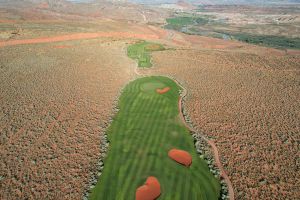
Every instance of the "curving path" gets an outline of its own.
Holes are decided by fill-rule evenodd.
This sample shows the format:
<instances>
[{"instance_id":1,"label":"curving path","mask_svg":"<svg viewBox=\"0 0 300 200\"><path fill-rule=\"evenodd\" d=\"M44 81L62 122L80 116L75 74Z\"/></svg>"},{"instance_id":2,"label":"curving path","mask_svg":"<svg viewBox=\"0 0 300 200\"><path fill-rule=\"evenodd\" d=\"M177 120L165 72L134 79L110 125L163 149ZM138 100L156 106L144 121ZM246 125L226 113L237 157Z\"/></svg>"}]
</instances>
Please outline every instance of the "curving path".
<instances>
[{"instance_id":1,"label":"curving path","mask_svg":"<svg viewBox=\"0 0 300 200\"><path fill-rule=\"evenodd\" d=\"M203 135L201 133L201 136L211 147L212 148L215 160L215 162L221 173L221 175L224 179L228 187L229 195L230 200L234 200L234 192L232 184L225 170L224 169L220 160L220 158L218 150L214 142ZM183 90L182 94L179 99L178 105L180 112L180 117L183 122L188 129L194 132L198 133L198 131L192 127L189 126L185 120L182 110L182 100L187 94L187 89L180 84L177 80L173 79Z\"/></svg>"},{"instance_id":2,"label":"curving path","mask_svg":"<svg viewBox=\"0 0 300 200\"><path fill-rule=\"evenodd\" d=\"M80 33L64 35L50 37L38 38L28 39L12 40L4 41L0 41L0 47L1 47L26 44L33 44L46 43L57 42L74 40L89 39L99 38L112 37L124 38L145 39L145 40L150 39L159 39L159 36L154 34L142 34L126 32L98 32L96 33Z\"/></svg>"}]
</instances>

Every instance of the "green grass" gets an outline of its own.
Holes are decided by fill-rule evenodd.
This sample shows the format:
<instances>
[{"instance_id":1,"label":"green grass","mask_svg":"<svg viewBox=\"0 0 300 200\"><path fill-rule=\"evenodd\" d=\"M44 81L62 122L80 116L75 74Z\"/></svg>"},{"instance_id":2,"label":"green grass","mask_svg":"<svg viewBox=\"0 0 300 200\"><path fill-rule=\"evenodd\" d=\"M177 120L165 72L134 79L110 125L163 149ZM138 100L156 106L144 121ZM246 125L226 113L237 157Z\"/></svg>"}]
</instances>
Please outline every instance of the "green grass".
<instances>
[{"instance_id":1,"label":"green grass","mask_svg":"<svg viewBox=\"0 0 300 200\"><path fill-rule=\"evenodd\" d=\"M90 195L90 200L131 200L135 199L135 192L138 187L144 184L148 176L153 176L157 177L161 185L162 193L159 200L199 200L203 199L212 200L219 198L220 190L220 184L216 178L211 174L205 161L199 158L195 150L192 137L187 129L182 123L178 115L179 86L171 79L164 77L152 77L139 78L132 82L125 87L119 101L119 110L107 132L110 143L109 151L104 163L104 170L98 182ZM192 165L188 168L176 163L168 157L168 151L173 148L177 148L185 150L191 153L193 160ZM166 93L161 95L156 93L156 88L170 87L171 89Z\"/></svg>"},{"instance_id":2,"label":"green grass","mask_svg":"<svg viewBox=\"0 0 300 200\"><path fill-rule=\"evenodd\" d=\"M176 31L181 31L186 27L189 25L196 25L194 26L200 25L204 25L208 23L209 22L208 18L202 17L196 16L198 17L188 16L179 16L177 17L165 19L168 24L164 27L168 29L178 30Z\"/></svg>"},{"instance_id":3,"label":"green grass","mask_svg":"<svg viewBox=\"0 0 300 200\"><path fill-rule=\"evenodd\" d=\"M142 67L145 68L150 67L152 66L151 61L151 52L156 51L161 51L166 49L162 46L164 45L149 42L143 41L142 41L129 46L128 46L127 50L127 54L130 58L135 59L138 61L138 67Z\"/></svg>"},{"instance_id":4,"label":"green grass","mask_svg":"<svg viewBox=\"0 0 300 200\"><path fill-rule=\"evenodd\" d=\"M182 32L187 34L207 36L209 37L222 38L231 39L235 39L244 42L259 45L277 48L300 49L300 37L296 38L280 36L272 35L258 35L240 32L239 33L233 32L224 31L224 33L220 32L216 27L220 27L217 25L221 25L222 28L230 25L226 25L225 21L215 20L215 18L211 16L205 15L199 16L195 16L189 15L191 16L179 16L171 18L166 19L167 23L165 26L166 29L170 29ZM248 27L256 28L256 24Z\"/></svg>"},{"instance_id":5,"label":"green grass","mask_svg":"<svg viewBox=\"0 0 300 200\"><path fill-rule=\"evenodd\" d=\"M240 33L236 34L232 34L233 37L238 40L241 41L253 44L255 44L267 46L278 48L285 48L296 49L300 49L300 38L290 38L281 36L263 35L255 35L243 33Z\"/></svg>"}]
</instances>

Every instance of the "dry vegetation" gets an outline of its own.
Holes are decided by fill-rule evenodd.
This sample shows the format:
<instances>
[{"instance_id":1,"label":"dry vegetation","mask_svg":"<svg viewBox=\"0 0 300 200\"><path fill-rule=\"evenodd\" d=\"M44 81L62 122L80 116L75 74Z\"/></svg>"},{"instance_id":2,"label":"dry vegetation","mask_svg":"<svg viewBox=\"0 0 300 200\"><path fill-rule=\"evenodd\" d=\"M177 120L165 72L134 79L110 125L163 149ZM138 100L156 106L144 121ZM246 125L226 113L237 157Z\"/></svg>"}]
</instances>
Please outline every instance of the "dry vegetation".
<instances>
[{"instance_id":1,"label":"dry vegetation","mask_svg":"<svg viewBox=\"0 0 300 200\"><path fill-rule=\"evenodd\" d=\"M110 118L113 112L113 105L120 89L134 76L135 62L127 57L125 40L119 42L117 38L125 38L133 34L161 34L149 26L142 26L132 19L132 13L127 12L128 8L124 5L118 8L114 14L124 12L119 17L127 20L110 19L106 18L115 6L111 5L100 10L102 15L92 16L93 11L100 8L82 8L64 4L62 8L56 5L50 5L41 9L24 6L16 7L0 8L0 42L22 41L33 38L51 38L63 35L70 35L78 33L98 33L102 36L109 31L108 38L72 41L43 44L30 44L34 39L25 45L0 48L0 130L1 134L0 139L0 199L81 199L95 174L101 152L100 141L104 130L110 123ZM144 21L139 9L133 11L138 13L140 21ZM144 11L145 17L151 19L151 13ZM83 9L92 13L80 13ZM69 11L61 13L60 9Z\"/></svg>"},{"instance_id":2,"label":"dry vegetation","mask_svg":"<svg viewBox=\"0 0 300 200\"><path fill-rule=\"evenodd\" d=\"M298 170L300 166L299 159L299 149L300 117L299 113L300 105L299 71L300 56L285 56L259 55L226 51L194 50L177 50L153 53L154 68L151 73L172 75L185 84L189 92L186 108L197 129L201 130L215 141L220 151L223 163L232 181L237 199L298 199L300 194L298 189L300 185Z\"/></svg>"},{"instance_id":3,"label":"dry vegetation","mask_svg":"<svg viewBox=\"0 0 300 200\"><path fill-rule=\"evenodd\" d=\"M0 112L1 150L0 163L1 190L0 199L81 199L91 173L95 171L100 151L100 136L104 129L109 123L112 110L112 105L119 91L133 76L134 61L126 57L124 42L112 41L94 40L70 42L58 44L36 45L31 45L1 48L0 76L1 84L0 95L1 107ZM56 45L66 46L69 48L54 48Z\"/></svg>"},{"instance_id":4,"label":"dry vegetation","mask_svg":"<svg viewBox=\"0 0 300 200\"><path fill-rule=\"evenodd\" d=\"M300 126L300 71L300 55L298 50L288 50L284 51L250 45L238 42L182 34L173 31L160 29L154 23L161 23L167 13L125 4L121 6L109 5L97 7L83 7L90 12L80 14L81 8L68 4L61 8L58 0L56 4L34 8L21 6L22 12L12 6L8 9L0 8L0 42L62 35L75 33L120 32L157 35L156 42L174 47L162 52L153 53L154 69L146 69L149 74L163 74L173 76L186 86L189 93L186 102L186 108L196 128L215 140L221 155L223 164L233 184L237 199L300 199L300 178L298 173L300 166L299 156ZM90 179L95 171L100 152L100 138L112 115L114 101L119 91L134 75L135 62L126 56L126 43L112 38L52 43L5 47L0 48L0 188L0 199L81 199ZM254 27L257 32L273 30L275 34L287 34L281 30L263 25ZM220 18L229 16L231 7L225 10L214 7L212 12L217 10ZM282 19L282 23L298 23L299 18L293 18L295 13L291 12L292 18ZM251 13L254 8L239 8L241 12ZM247 19L246 13L243 18L232 15L232 19ZM293 26L288 26L288 32L295 32ZM257 10L257 15L270 12ZM230 29L237 28L233 24ZM69 12L62 13L62 9Z\"/></svg>"}]
</instances>

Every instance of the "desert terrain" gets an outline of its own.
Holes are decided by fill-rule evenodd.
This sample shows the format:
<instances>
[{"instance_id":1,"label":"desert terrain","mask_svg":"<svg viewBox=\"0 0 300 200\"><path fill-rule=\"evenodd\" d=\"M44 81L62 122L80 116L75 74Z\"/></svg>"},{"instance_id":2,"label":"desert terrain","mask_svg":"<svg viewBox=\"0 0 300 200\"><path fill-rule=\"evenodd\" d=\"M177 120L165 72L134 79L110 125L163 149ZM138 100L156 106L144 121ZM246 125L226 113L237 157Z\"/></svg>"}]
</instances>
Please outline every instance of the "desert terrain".
<instances>
[{"instance_id":1,"label":"desert terrain","mask_svg":"<svg viewBox=\"0 0 300 200\"><path fill-rule=\"evenodd\" d=\"M232 185L235 199L300 199L299 159L300 121L300 51L296 48L274 48L246 43L238 41L188 34L165 28L167 18L174 18L174 9L133 4L101 1L91 4L75 4L61 0L54 1L6 2L0 4L0 155L0 199L85 199L97 182L101 184L101 175L98 181L99 168L103 168L103 160L110 148L103 141L118 111L117 106L124 87L137 78L148 76L166 76L175 80L186 89L187 93L183 100L183 112L189 125L216 145L221 164ZM164 49L147 54L147 62L151 62L151 68L139 68L138 62L128 56L127 47L141 41L147 41L163 45ZM299 37L297 16L287 25L293 38ZM210 14L224 18L224 7L212 6ZM286 36L279 27L271 35ZM287 16L299 15L289 7ZM254 8L246 7L243 13L253 13ZM270 11L265 8L256 12L274 12L274 8ZM229 21L237 18L246 20L250 17L231 17ZM255 27L258 35L264 29ZM226 7L226 17L229 11L235 8ZM224 199L233 197L225 194ZM257 19L250 18L258 25ZM221 182L224 177L217 175ZM215 160L214 167L219 168ZM235 22L240 27L242 22Z\"/></svg>"},{"instance_id":2,"label":"desert terrain","mask_svg":"<svg viewBox=\"0 0 300 200\"><path fill-rule=\"evenodd\" d=\"M179 50L175 51L166 51L158 53L153 53L155 67L151 73L169 75L176 78L185 85L189 92L185 108L195 128L204 133L215 142L220 152L222 162L231 179L235 193L237 199L260 199L264 197L272 197L269 199L283 199L287 197L296 200L299 196L299 192L295 187L299 182L297 171L299 152L297 141L299 140L299 83L299 67L299 56L287 56L257 55L223 51L219 52L208 50Z\"/></svg>"},{"instance_id":3,"label":"desert terrain","mask_svg":"<svg viewBox=\"0 0 300 200\"><path fill-rule=\"evenodd\" d=\"M123 52L126 43L117 41L105 41L101 39L69 43L65 44L31 45L15 47L6 47L1 49L1 174L1 183L2 187L1 199L61 199L80 199L89 179L90 173L94 170L100 154L100 138L104 128L109 124L114 101L123 85L133 77L133 70L134 64ZM126 63L127 67L122 67Z\"/></svg>"},{"instance_id":4,"label":"desert terrain","mask_svg":"<svg viewBox=\"0 0 300 200\"><path fill-rule=\"evenodd\" d=\"M258 45L273 47L277 48L300 49L300 34L299 30L300 22L300 9L299 4L293 5L288 4L286 5L274 5L270 6L264 5L262 6L248 5L198 5L191 9L182 9L176 12L172 13L170 17L166 19L167 24L164 26L168 29L180 31L187 34L198 35L220 38L227 40L236 40Z\"/></svg>"}]
</instances>

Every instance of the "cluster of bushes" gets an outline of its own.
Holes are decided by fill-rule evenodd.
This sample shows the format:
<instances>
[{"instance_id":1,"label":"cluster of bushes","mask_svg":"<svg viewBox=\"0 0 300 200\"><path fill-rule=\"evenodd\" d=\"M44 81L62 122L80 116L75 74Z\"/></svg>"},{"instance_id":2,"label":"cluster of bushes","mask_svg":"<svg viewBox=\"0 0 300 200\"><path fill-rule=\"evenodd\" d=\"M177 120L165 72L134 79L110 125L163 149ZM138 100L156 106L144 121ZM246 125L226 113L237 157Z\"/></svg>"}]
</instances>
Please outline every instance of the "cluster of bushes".
<instances>
[{"instance_id":1,"label":"cluster of bushes","mask_svg":"<svg viewBox=\"0 0 300 200\"><path fill-rule=\"evenodd\" d=\"M236 199L287 199L298 199L299 194L292 189L297 182L297 153L298 149L295 141L299 134L298 124L300 115L296 115L299 102L295 99L300 99L299 86L299 80L297 76L299 65L299 57L293 55L279 56L264 52L257 51L256 54L234 51L180 50L166 52L155 57L156 69L155 73L161 73L174 76L183 83L188 90L188 94L184 108L194 125L195 129L202 133L206 133L208 137L214 140L220 153L220 159L234 187Z\"/></svg>"},{"instance_id":2,"label":"cluster of bushes","mask_svg":"<svg viewBox=\"0 0 300 200\"><path fill-rule=\"evenodd\" d=\"M208 23L210 21L206 18L202 17L195 17L185 16L181 16L179 17L170 18L166 19L166 20L168 24L164 27L167 29L171 29L179 31L182 31L182 29L189 25L204 25Z\"/></svg>"},{"instance_id":3,"label":"cluster of bushes","mask_svg":"<svg viewBox=\"0 0 300 200\"><path fill-rule=\"evenodd\" d=\"M299 49L300 47L300 38L290 38L282 36L278 36L262 35L255 35L243 33L238 33L236 34L232 34L233 37L238 40L241 41L253 44L257 44L267 46L281 48L288 48Z\"/></svg>"},{"instance_id":4,"label":"cluster of bushes","mask_svg":"<svg viewBox=\"0 0 300 200\"><path fill-rule=\"evenodd\" d=\"M182 32L189 34L206 35L207 36L219 38L223 38L224 35L226 35L230 38L249 43L254 44L272 47L279 48L300 49L300 38L291 38L283 36L267 35L257 35L246 33L221 33L212 31L209 35L202 31L199 31L196 27L205 25L209 23L209 18L204 16L179 16L175 17L166 19L167 25L165 25L165 29L170 29Z\"/></svg>"}]
</instances>

